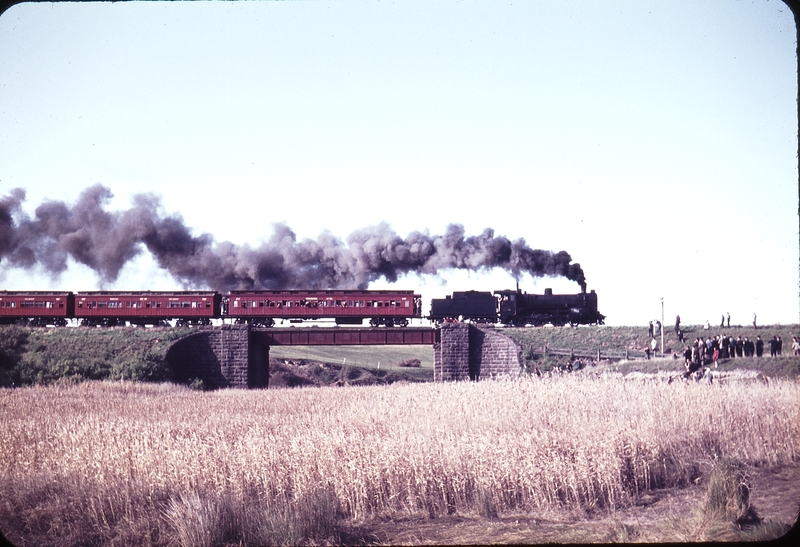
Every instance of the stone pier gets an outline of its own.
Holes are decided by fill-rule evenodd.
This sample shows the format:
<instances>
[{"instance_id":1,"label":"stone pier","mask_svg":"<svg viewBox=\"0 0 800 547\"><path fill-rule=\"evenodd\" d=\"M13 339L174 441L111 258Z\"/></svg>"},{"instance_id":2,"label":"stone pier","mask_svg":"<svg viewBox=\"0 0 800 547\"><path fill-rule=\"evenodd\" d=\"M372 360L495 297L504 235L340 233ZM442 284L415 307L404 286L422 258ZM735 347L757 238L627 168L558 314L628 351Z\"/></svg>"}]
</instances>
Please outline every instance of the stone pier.
<instances>
[{"instance_id":1,"label":"stone pier","mask_svg":"<svg viewBox=\"0 0 800 547\"><path fill-rule=\"evenodd\" d=\"M246 325L224 325L220 327L200 328L195 332L173 343L166 351L165 358L171 369L175 372L177 381L189 381L198 378L211 388L268 388L269 378L269 346L250 342L250 327Z\"/></svg>"},{"instance_id":2,"label":"stone pier","mask_svg":"<svg viewBox=\"0 0 800 547\"><path fill-rule=\"evenodd\" d=\"M484 378L519 374L522 364L520 348L512 339L496 331L491 326L479 327L465 323L445 323L440 326L440 342L434 344L434 381L478 380Z\"/></svg>"}]
</instances>

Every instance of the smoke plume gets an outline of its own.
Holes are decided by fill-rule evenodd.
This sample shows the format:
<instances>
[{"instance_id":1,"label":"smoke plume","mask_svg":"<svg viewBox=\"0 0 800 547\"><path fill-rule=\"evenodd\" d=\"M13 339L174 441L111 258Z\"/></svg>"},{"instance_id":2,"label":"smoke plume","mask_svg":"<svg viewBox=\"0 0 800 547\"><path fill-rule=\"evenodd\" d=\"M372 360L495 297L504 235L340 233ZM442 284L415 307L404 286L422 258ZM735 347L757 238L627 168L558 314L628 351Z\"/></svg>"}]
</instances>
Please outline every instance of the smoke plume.
<instances>
[{"instance_id":1,"label":"smoke plume","mask_svg":"<svg viewBox=\"0 0 800 547\"><path fill-rule=\"evenodd\" d=\"M184 287L224 291L232 289L366 289L370 283L383 277L391 283L407 273L436 274L448 269L482 270L502 267L516 278L525 272L533 276L563 276L586 288L582 268L564 251L556 253L530 248L522 238L512 241L487 228L478 236L465 236L463 225L450 224L442 236L415 231L403 239L385 223L356 230L344 242L328 231L322 232L315 240L299 238L285 223L276 223L270 238L257 247L216 241L207 232L195 237L179 215L165 213L158 197L151 194L135 195L131 209L113 212L105 209L112 196L110 189L98 184L83 191L72 207L60 201L46 201L36 209L34 218L30 218L22 209L26 191L16 188L0 200L0 270L10 267L30 268L39 265L55 277L66 270L68 257L93 269L104 284L116 280L125 264L145 250Z\"/></svg>"}]
</instances>

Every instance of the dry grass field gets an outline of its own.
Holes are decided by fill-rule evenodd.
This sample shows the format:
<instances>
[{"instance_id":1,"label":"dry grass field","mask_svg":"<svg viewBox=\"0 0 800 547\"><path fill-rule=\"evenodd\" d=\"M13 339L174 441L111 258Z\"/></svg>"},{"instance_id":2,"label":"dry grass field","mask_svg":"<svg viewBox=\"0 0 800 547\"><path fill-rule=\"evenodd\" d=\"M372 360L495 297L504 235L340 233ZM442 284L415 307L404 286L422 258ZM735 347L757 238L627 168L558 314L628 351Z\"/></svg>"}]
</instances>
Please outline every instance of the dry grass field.
<instances>
[{"instance_id":1,"label":"dry grass field","mask_svg":"<svg viewBox=\"0 0 800 547\"><path fill-rule=\"evenodd\" d=\"M330 388L201 392L174 385L121 382L92 382L0 390L0 529L15 545L158 545L393 544L644 540L648 541L737 540L782 535L788 522L766 521L757 526L750 506L753 475L794 467L800 455L800 385L791 380L741 381L702 383L585 374L471 383L417 384ZM703 487L703 501L678 515L633 528L620 517L645 500L682 487L698 488ZM462 535L441 536L423 531L444 522ZM469 522L483 522L484 536L470 534ZM592 536L592 518L609 524ZM571 528L560 515L585 523Z\"/></svg>"}]
</instances>

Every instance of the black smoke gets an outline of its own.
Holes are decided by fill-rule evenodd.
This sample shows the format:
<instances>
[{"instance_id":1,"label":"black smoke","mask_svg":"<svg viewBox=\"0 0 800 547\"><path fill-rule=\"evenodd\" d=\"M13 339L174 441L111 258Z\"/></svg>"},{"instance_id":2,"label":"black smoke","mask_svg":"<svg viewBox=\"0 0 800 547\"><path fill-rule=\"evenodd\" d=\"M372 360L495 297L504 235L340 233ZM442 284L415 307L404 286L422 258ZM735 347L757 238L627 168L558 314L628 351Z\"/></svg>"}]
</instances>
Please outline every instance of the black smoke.
<instances>
[{"instance_id":1,"label":"black smoke","mask_svg":"<svg viewBox=\"0 0 800 547\"><path fill-rule=\"evenodd\" d=\"M391 282L408 273L437 274L448 269L486 270L501 267L518 279L524 272L534 276L563 276L578 283L585 291L585 277L579 264L572 263L569 253L531 249L522 238L512 241L487 228L478 236L465 236L463 225L450 224L442 236L415 231L403 239L385 223L357 230L343 241L327 231L312 239L301 239L284 223L275 224L270 238L257 247L216 241L207 232L195 237L179 215L165 213L158 197L151 194L140 194L133 197L133 207L124 211L109 211L105 209L112 196L110 189L98 184L83 191L73 206L58 201L47 201L38 206L32 219L22 210L26 192L16 188L0 200L0 270L10 267L29 268L40 266L55 277L66 270L68 257L93 269L104 284L116 280L125 264L146 249L165 270L186 288L205 288L223 291L233 289L363 289L382 277Z\"/></svg>"}]
</instances>

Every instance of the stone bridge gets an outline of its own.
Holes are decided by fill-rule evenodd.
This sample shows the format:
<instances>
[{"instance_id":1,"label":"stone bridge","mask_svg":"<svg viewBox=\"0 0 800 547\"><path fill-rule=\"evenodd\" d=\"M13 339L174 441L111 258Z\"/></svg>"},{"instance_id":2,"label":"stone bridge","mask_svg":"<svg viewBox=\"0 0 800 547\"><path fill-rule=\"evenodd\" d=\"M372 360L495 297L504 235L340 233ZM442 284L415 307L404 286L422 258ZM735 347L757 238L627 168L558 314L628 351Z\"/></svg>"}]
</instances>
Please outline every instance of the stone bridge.
<instances>
[{"instance_id":1,"label":"stone bridge","mask_svg":"<svg viewBox=\"0 0 800 547\"><path fill-rule=\"evenodd\" d=\"M172 343L165 352L165 359L180 381L186 381L198 378L212 388L267 388L269 383L269 347L274 345L431 345L434 350L434 381L478 380L483 377L518 374L521 366L520 348L514 341L491 328L481 328L465 323L445 323L436 328L342 328L279 328L267 329L238 325L199 328L194 332Z\"/></svg>"}]
</instances>

